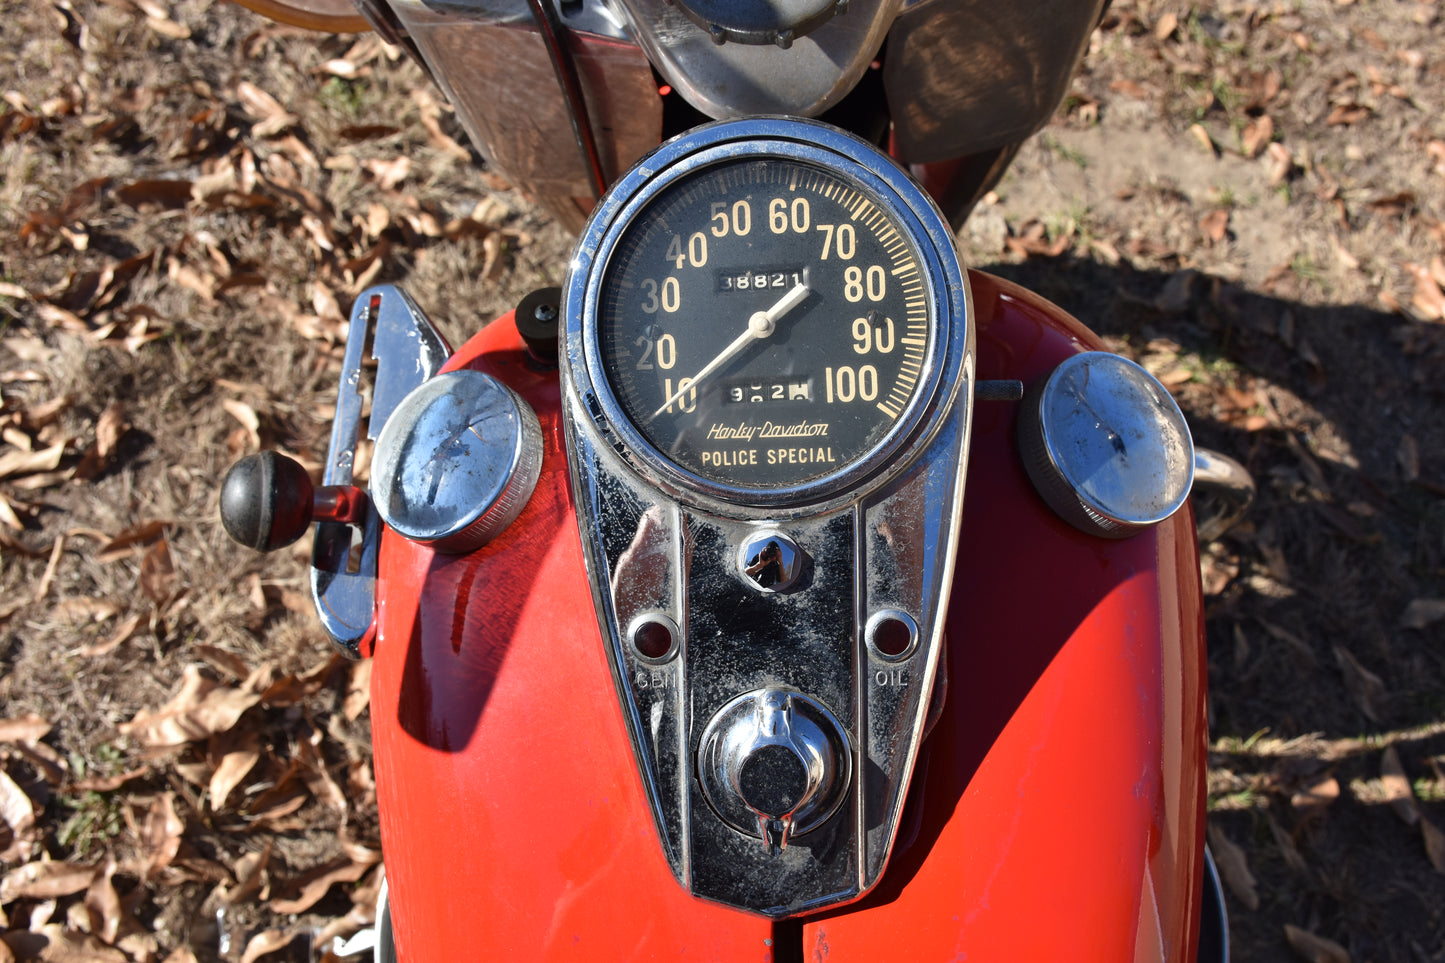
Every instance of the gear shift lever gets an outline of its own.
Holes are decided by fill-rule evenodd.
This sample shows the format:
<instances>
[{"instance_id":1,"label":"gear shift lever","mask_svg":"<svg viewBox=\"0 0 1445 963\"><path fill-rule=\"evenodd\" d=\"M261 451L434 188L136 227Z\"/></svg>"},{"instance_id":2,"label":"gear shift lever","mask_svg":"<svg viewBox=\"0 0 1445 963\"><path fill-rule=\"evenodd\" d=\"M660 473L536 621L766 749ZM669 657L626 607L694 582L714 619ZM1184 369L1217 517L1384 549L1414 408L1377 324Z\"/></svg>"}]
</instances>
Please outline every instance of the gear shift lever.
<instances>
[{"instance_id":1,"label":"gear shift lever","mask_svg":"<svg viewBox=\"0 0 1445 963\"><path fill-rule=\"evenodd\" d=\"M241 544L262 552L272 551L295 542L313 521L357 524L365 519L369 499L363 490L353 486L333 486L315 487L305 469L295 460L269 450L243 457L230 468L223 482L220 498L220 514L223 525L230 537Z\"/></svg>"}]
</instances>

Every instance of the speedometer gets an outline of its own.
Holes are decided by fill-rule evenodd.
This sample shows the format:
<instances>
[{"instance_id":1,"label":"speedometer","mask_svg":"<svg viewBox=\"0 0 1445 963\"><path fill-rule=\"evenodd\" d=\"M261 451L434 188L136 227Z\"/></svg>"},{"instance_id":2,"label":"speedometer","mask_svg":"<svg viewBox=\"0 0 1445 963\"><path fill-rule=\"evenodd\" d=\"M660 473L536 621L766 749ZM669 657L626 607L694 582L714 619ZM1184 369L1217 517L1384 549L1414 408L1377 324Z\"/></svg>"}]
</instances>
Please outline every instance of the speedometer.
<instances>
[{"instance_id":1,"label":"speedometer","mask_svg":"<svg viewBox=\"0 0 1445 963\"><path fill-rule=\"evenodd\" d=\"M568 294L580 296L582 352L599 407L641 462L676 482L739 503L771 503L836 491L876 471L912 433L939 388L939 340L951 326L959 281L947 279L938 247L952 242L931 204L910 180L871 148L834 129L799 121L765 120L716 125L664 147L623 180L604 204L616 205L613 217L599 216L579 249L579 260L590 259L583 288L575 275Z\"/></svg>"},{"instance_id":2,"label":"speedometer","mask_svg":"<svg viewBox=\"0 0 1445 963\"><path fill-rule=\"evenodd\" d=\"M699 477L748 489L795 486L832 473L868 452L897 423L917 388L931 338L929 290L924 285L917 245L875 192L835 172L785 157L719 163L677 181L647 206L615 249L604 274L597 321L603 369L624 413L654 448Z\"/></svg>"}]
</instances>

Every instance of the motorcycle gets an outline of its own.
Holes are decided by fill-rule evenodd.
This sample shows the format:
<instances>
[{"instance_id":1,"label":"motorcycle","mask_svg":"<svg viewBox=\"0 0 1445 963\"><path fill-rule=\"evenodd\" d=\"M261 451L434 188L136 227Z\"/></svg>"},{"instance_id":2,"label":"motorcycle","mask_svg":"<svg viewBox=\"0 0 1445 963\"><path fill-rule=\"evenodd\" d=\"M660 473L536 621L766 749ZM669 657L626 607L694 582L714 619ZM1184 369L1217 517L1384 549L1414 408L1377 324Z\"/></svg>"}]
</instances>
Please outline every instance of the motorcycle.
<instances>
[{"instance_id":1,"label":"motorcycle","mask_svg":"<svg viewBox=\"0 0 1445 963\"><path fill-rule=\"evenodd\" d=\"M613 958L820 959L1228 959L1223 897L1203 840L1207 737L1203 612L1190 488L1209 478L1212 534L1247 503L1251 485L1235 464L1194 449L1183 416L1164 388L1061 309L1009 282L959 266L952 234L1058 103L1104 5L1043 1L999 7L966 0L795 0L789 3L359 0L355 9L323 0L246 0L268 15L323 29L373 27L424 62L487 162L581 232L563 287L536 292L453 351L401 287L372 287L355 301L323 485L271 451L240 460L222 484L221 517L233 538L265 552L315 530L311 580L318 616L339 651L372 660L373 750L387 881L378 915L378 959ZM369 492L352 485L368 351L377 364L366 431L376 444Z\"/></svg>"}]
</instances>

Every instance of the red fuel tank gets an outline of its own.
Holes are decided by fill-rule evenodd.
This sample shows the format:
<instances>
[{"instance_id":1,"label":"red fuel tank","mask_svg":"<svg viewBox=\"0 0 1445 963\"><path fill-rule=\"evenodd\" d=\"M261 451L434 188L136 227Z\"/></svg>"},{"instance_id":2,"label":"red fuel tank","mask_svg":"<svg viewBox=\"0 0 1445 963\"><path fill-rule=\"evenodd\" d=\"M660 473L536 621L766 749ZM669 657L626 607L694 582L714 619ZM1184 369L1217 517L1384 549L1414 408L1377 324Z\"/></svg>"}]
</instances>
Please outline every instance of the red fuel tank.
<instances>
[{"instance_id":1,"label":"red fuel tank","mask_svg":"<svg viewBox=\"0 0 1445 963\"><path fill-rule=\"evenodd\" d=\"M1188 511L1130 540L1110 541L1085 535L1056 517L1034 492L1014 449L1015 402L976 404L961 540L949 609L944 708L920 754L894 855L878 886L861 900L820 915L781 923L693 898L675 880L661 849L630 745L594 609L573 509L556 373L531 368L509 315L480 331L447 365L477 369L503 380L532 405L542 425L546 453L536 491L516 522L483 550L449 557L387 531L381 546L372 717L378 799L398 956L407 963L498 959L911 960L946 959L1191 960L1197 938L1202 875L1206 742L1204 645L1197 551ZM1007 282L971 273L979 378L1033 381L1073 353L1103 345L1065 312Z\"/></svg>"}]
</instances>

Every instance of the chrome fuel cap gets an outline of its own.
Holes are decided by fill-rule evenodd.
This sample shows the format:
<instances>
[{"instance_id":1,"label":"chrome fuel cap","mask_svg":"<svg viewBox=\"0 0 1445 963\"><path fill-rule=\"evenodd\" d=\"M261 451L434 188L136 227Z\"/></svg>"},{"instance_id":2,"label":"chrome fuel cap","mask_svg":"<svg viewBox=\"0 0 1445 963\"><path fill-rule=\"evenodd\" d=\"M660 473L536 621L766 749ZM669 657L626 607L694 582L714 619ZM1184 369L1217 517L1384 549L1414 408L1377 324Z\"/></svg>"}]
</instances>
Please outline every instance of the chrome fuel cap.
<instances>
[{"instance_id":1,"label":"chrome fuel cap","mask_svg":"<svg viewBox=\"0 0 1445 963\"><path fill-rule=\"evenodd\" d=\"M439 553L462 554L485 545L517 517L535 488L541 467L542 437L536 414L517 394L492 377L475 371L461 370L436 376L411 392L395 409L378 438L373 463L372 498L384 522L404 537L432 545Z\"/></svg>"},{"instance_id":2,"label":"chrome fuel cap","mask_svg":"<svg viewBox=\"0 0 1445 963\"><path fill-rule=\"evenodd\" d=\"M774 855L784 849L792 837L808 833L830 818L845 797L851 774L851 753L847 734L830 711L807 695L780 688L763 688L732 699L715 714L703 734L698 757L698 771L705 796L720 818L737 831L761 839Z\"/></svg>"},{"instance_id":3,"label":"chrome fuel cap","mask_svg":"<svg viewBox=\"0 0 1445 963\"><path fill-rule=\"evenodd\" d=\"M1182 506L1192 486L1194 460L1191 436L1182 412L1164 387L1138 364L1110 352L1087 352L1070 357L1027 393L1019 413L1018 436L1020 453L1034 487L1054 511L1072 525L1088 533L1111 538L1125 538L1166 519Z\"/></svg>"}]
</instances>

